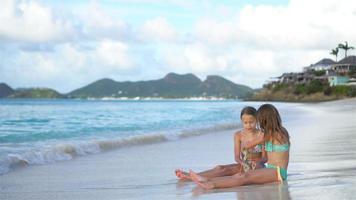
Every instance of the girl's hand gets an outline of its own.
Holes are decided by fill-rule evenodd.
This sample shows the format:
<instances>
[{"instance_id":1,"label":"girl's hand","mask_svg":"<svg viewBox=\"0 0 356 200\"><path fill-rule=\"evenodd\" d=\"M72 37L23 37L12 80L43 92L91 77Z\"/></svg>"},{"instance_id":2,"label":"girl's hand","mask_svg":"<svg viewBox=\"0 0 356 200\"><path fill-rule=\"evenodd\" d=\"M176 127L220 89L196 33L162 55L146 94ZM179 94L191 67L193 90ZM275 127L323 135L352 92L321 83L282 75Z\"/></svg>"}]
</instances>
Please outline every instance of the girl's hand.
<instances>
[{"instance_id":1,"label":"girl's hand","mask_svg":"<svg viewBox=\"0 0 356 200\"><path fill-rule=\"evenodd\" d=\"M243 162L240 158L238 159L236 159L236 161L238 164L242 164Z\"/></svg>"},{"instance_id":2,"label":"girl's hand","mask_svg":"<svg viewBox=\"0 0 356 200\"><path fill-rule=\"evenodd\" d=\"M254 160L253 162L252 160L251 167L253 170L257 168L256 167L258 163L257 164Z\"/></svg>"}]
</instances>

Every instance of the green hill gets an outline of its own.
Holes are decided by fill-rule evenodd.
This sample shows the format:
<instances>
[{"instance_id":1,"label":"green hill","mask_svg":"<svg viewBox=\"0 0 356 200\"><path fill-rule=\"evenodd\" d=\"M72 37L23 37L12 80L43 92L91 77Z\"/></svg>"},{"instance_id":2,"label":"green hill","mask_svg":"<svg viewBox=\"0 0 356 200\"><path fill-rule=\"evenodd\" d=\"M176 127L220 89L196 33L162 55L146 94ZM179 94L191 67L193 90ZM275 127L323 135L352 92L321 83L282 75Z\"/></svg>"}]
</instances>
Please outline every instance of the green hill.
<instances>
[{"instance_id":1,"label":"green hill","mask_svg":"<svg viewBox=\"0 0 356 200\"><path fill-rule=\"evenodd\" d=\"M273 86L269 86L255 92L255 94L248 100L261 101L282 101L305 102L314 102L327 101L352 97L356 97L356 87L351 85L343 85L331 86L327 83L322 82L318 80L314 80L307 84L276 84Z\"/></svg>"},{"instance_id":2,"label":"green hill","mask_svg":"<svg viewBox=\"0 0 356 200\"><path fill-rule=\"evenodd\" d=\"M202 81L196 76L193 74L183 74L169 73L163 78L155 80L131 82L132 81L118 82L107 78L96 81L84 87L75 90L67 94L61 94L53 89L45 88L32 88L18 89L14 90L6 84L2 83L0 85L0 98L101 98L105 97L122 98L144 98L148 97L161 98L185 98L204 97L209 98L213 97L234 99L238 98L243 99L251 97L253 93L253 90L247 86L236 84L220 76L208 76L206 80Z\"/></svg>"},{"instance_id":3,"label":"green hill","mask_svg":"<svg viewBox=\"0 0 356 200\"><path fill-rule=\"evenodd\" d=\"M219 76L208 76L206 80L202 82L199 78L192 74L187 74L181 75L173 73L169 73L164 78L156 80L131 82L129 81L123 82L119 82L109 79L101 79L86 86L73 91L68 94L68 97L75 98L92 98L113 97L117 98L122 97L127 97L131 98L140 97L151 97L174 98L201 97L212 97L235 98L237 97L242 98L250 97L254 93L252 89L246 86L236 84Z\"/></svg>"},{"instance_id":4,"label":"green hill","mask_svg":"<svg viewBox=\"0 0 356 200\"><path fill-rule=\"evenodd\" d=\"M65 96L52 89L46 88L27 88L23 89L19 89L15 90L15 92L8 96L6 97L11 98L46 98L50 99L55 98L64 98Z\"/></svg>"},{"instance_id":5,"label":"green hill","mask_svg":"<svg viewBox=\"0 0 356 200\"><path fill-rule=\"evenodd\" d=\"M213 75L211 75L207 77L207 78L200 86L200 90L208 96L216 96L228 98L235 98L233 97L237 96L240 98L246 98L252 96L253 92L253 90L249 87L244 85L236 84L222 77Z\"/></svg>"},{"instance_id":6,"label":"green hill","mask_svg":"<svg viewBox=\"0 0 356 200\"><path fill-rule=\"evenodd\" d=\"M14 91L11 87L4 83L0 83L0 98L4 98L12 94L13 92L14 94Z\"/></svg>"}]
</instances>

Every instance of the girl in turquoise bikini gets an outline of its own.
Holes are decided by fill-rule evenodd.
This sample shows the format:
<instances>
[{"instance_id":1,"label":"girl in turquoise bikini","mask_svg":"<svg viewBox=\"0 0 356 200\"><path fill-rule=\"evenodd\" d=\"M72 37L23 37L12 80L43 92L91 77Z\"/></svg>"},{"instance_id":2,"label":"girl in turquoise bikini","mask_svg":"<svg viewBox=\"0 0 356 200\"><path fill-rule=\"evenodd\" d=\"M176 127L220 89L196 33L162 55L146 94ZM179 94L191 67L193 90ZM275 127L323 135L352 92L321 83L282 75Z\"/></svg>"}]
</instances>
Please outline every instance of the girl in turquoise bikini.
<instances>
[{"instance_id":1,"label":"girl in turquoise bikini","mask_svg":"<svg viewBox=\"0 0 356 200\"><path fill-rule=\"evenodd\" d=\"M190 171L190 175L193 181L204 189L223 188L254 184L261 184L275 182L282 182L287 179L287 169L289 161L289 148L290 146L289 135L286 129L282 126L282 122L278 111L272 104L264 104L257 110L257 120L260 128L264 135L263 141L265 145L265 149L267 153L267 162L264 168L258 169L241 174L237 174L230 176L212 178L210 179L199 175L192 171ZM259 140L244 144L246 148L253 146L260 142Z\"/></svg>"}]
</instances>

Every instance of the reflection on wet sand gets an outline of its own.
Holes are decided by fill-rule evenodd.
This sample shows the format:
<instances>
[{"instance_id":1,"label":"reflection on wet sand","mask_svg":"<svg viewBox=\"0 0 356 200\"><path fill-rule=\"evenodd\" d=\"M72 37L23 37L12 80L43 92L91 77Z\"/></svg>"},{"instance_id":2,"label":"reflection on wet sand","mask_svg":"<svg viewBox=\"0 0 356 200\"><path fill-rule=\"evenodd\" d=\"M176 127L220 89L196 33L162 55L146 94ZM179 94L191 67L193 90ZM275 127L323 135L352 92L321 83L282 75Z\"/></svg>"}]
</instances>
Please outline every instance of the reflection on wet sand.
<instances>
[{"instance_id":1,"label":"reflection on wet sand","mask_svg":"<svg viewBox=\"0 0 356 200\"><path fill-rule=\"evenodd\" d=\"M206 190L196 187L193 189L192 194L195 197L206 194L219 193L232 193L230 192L236 193L236 199L239 200L249 199L260 200L280 200L291 199L291 197L289 191L289 187L287 182L285 182L281 184L279 183L274 183L262 185L260 185L242 186L238 187L222 189Z\"/></svg>"}]
</instances>

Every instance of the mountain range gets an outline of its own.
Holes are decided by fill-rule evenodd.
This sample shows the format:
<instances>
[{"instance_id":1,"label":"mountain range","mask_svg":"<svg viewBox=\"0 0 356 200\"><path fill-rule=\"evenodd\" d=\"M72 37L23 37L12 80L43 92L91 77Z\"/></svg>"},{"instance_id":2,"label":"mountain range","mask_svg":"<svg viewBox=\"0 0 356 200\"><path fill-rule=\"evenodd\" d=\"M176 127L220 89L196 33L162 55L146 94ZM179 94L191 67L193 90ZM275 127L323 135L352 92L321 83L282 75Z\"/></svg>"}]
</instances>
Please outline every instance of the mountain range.
<instances>
[{"instance_id":1,"label":"mountain range","mask_svg":"<svg viewBox=\"0 0 356 200\"><path fill-rule=\"evenodd\" d=\"M203 81L193 74L182 74L170 73L158 80L140 81L133 82L129 81L120 82L107 78L101 79L83 87L72 91L66 94L61 94L53 89L45 88L41 88L13 89L4 83L0 83L0 98L85 98L102 98L106 97L115 98L169 98L176 99L174 98L210 97L233 99L243 99L251 97L253 93L253 89L247 86L239 84L236 84L220 76L210 75Z\"/></svg>"}]
</instances>

